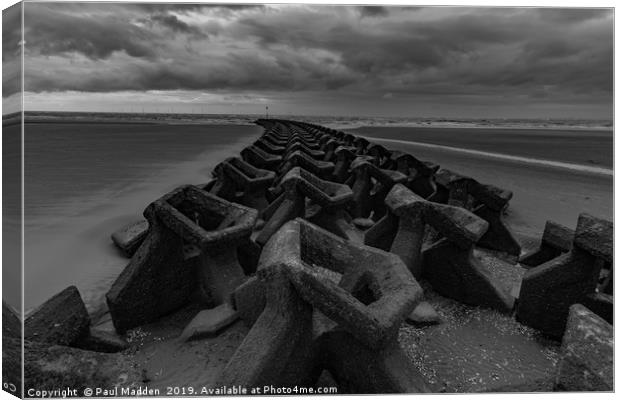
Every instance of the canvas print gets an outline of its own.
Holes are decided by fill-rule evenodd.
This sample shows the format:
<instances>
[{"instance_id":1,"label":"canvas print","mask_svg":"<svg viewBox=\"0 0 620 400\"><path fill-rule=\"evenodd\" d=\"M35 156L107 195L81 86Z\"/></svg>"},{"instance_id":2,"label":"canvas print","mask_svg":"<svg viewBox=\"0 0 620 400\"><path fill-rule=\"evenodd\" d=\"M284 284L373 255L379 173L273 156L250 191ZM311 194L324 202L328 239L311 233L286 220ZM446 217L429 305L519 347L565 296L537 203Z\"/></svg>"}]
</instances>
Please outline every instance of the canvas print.
<instances>
[{"instance_id":1,"label":"canvas print","mask_svg":"<svg viewBox=\"0 0 620 400\"><path fill-rule=\"evenodd\" d=\"M25 1L3 10L3 313L3 391L18 397L88 397L552 392L614 392L613 375L613 8L182 3L78 2Z\"/></svg>"}]
</instances>

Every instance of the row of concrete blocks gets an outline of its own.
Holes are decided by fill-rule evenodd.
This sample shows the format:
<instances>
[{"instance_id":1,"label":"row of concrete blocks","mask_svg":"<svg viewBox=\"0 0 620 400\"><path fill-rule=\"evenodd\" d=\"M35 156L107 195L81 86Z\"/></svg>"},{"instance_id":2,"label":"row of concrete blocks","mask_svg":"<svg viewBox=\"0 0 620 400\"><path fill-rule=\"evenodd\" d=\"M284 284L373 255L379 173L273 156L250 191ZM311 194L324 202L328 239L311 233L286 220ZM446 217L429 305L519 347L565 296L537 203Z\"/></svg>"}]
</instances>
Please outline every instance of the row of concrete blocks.
<instances>
[{"instance_id":1,"label":"row of concrete blocks","mask_svg":"<svg viewBox=\"0 0 620 400\"><path fill-rule=\"evenodd\" d=\"M106 297L118 332L152 321L194 300L212 306L229 301L253 328L227 367L221 381L247 385L283 378L287 384L313 378L324 368L351 392L426 391L421 379L398 350L393 333L423 295L413 276L427 278L439 292L469 304L494 307L507 312L513 309L514 298L483 272L472 250L492 225L466 208L473 197L495 212L497 222L511 194L447 172L435 174L447 193L446 204L430 201L441 190L434 190L426 199L406 186L406 179L380 180L384 176L395 176L394 170L383 170L388 159L365 154L357 155L345 170L354 170L359 163L364 174L349 173L356 178L351 187L333 180L339 180L320 160L321 142L327 143L319 128L294 125L294 132L287 132L289 123L262 121L268 132L259 141L242 153L244 159L229 159L216 168L216 180L206 185L182 187L151 204L144 213L149 222L149 234ZM368 182L377 186L358 193L382 192L385 212L366 233L366 244L392 251L389 253L347 241L343 223L350 208L344 207ZM582 215L576 237L572 253L604 256L597 244L610 232L580 229L601 222ZM521 294L517 315L527 323L527 303L537 310L556 300L552 293L529 300ZM545 316L564 324L572 298L564 295L560 313ZM365 354L365 360L374 359L363 375L345 366L363 365L350 354ZM428 224L441 239L422 251L425 228ZM322 229L296 217L307 217L306 198L320 207L309 219ZM250 239L258 214L266 221L255 242ZM587 257L572 257L570 263L581 272ZM297 319L304 307L311 316L310 326ZM275 335L268 329L281 318L282 334ZM331 282L325 268L342 275L338 282ZM245 279L254 271L259 253L257 278ZM378 278L377 274L400 277L397 281ZM276 364L292 372L276 374ZM252 357L259 363L253 368L247 368ZM296 379L286 377L295 371L300 371ZM291 338L300 336L299 348ZM528 283L524 280L522 294L527 292ZM356 141L357 148L364 149L363 141ZM275 296L270 306L270 292ZM327 179L329 170L333 181Z\"/></svg>"},{"instance_id":2,"label":"row of concrete blocks","mask_svg":"<svg viewBox=\"0 0 620 400\"><path fill-rule=\"evenodd\" d=\"M488 185L481 184L471 178L460 175L428 162L423 162L409 154L390 150L349 134L335 135L314 132L316 139L309 139L307 135L294 134L287 137L277 136L274 129L267 129L266 133L252 145L242 151L242 159L232 158L221 164L214 171L215 179L206 187L210 192L231 201L235 201L263 212L266 207L265 217L270 217L273 211L273 200L277 206L286 197L300 197L294 185L288 185L289 193L283 193L288 186L282 183L289 178L287 174L293 167L300 167L311 174L323 193L336 192L325 198L324 208L343 208L352 219L372 217L375 223L388 213L385 203L385 196L395 184L401 183L422 197L432 201L465 207L489 222L489 228L477 244L481 246L505 252L516 258L521 251L520 244L501 218L513 193ZM263 246L273 229L260 236L258 240ZM346 185L351 189L353 195L349 196Z\"/></svg>"}]
</instances>

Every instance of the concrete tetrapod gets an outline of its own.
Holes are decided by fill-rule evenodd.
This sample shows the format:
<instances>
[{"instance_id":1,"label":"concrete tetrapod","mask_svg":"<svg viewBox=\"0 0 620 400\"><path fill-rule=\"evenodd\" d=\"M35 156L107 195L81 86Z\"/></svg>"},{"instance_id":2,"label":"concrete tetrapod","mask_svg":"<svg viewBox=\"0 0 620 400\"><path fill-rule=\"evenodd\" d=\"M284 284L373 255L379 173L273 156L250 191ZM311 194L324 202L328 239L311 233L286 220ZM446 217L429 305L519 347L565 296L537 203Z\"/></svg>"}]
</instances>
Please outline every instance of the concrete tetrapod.
<instances>
[{"instance_id":1,"label":"concrete tetrapod","mask_svg":"<svg viewBox=\"0 0 620 400\"><path fill-rule=\"evenodd\" d=\"M558 338L562 336L564 332L569 311L569 307L573 304L582 302L584 298L595 291L602 262L613 262L613 223L592 216L584 213L579 216L571 251L527 271L522 280L516 317L522 323L537 329L548 335Z\"/></svg>"},{"instance_id":2,"label":"concrete tetrapod","mask_svg":"<svg viewBox=\"0 0 620 400\"><path fill-rule=\"evenodd\" d=\"M345 392L358 393L424 392L429 390L422 376L409 361L398 345L397 336L400 325L422 298L422 290L397 256L365 246L353 244L301 219L286 223L269 241L264 248L259 265L259 274L269 271L283 271L302 300L311 305L314 310L313 327L308 329L305 322L297 322L300 329L314 332L314 347L306 342L293 354L316 354L303 357L304 360L314 360L319 364L312 367L310 362L299 363L315 380L321 370L327 369L336 379ZM269 289L265 289L267 306L254 325L248 337L257 332L269 337L273 336L269 325L259 325L269 315L276 314L269 311ZM282 359L277 365L261 367L267 371L289 363ZM257 351L245 351L243 358L256 358ZM327 270L340 277L338 284L327 274ZM300 381L299 376L297 381L287 381L287 387ZM242 345L235 356L241 356ZM254 301L242 303L248 305L258 303Z\"/></svg>"},{"instance_id":3,"label":"concrete tetrapod","mask_svg":"<svg viewBox=\"0 0 620 400\"><path fill-rule=\"evenodd\" d=\"M337 148L338 148L342 145L339 142L334 139L330 138L327 139L329 140L327 140L322 148L324 150L324 154L323 161L326 161L333 162L336 156L335 152Z\"/></svg>"},{"instance_id":4,"label":"concrete tetrapod","mask_svg":"<svg viewBox=\"0 0 620 400\"><path fill-rule=\"evenodd\" d=\"M374 162L377 167L384 169L393 169L393 160L391 159L391 155L392 151L381 145L376 143L371 142L366 149L366 154L374 158Z\"/></svg>"},{"instance_id":5,"label":"concrete tetrapod","mask_svg":"<svg viewBox=\"0 0 620 400\"><path fill-rule=\"evenodd\" d=\"M332 180L338 183L344 183L348 179L350 174L349 170L351 162L356 158L355 151L354 147L338 146L334 152L335 158L335 166L333 174Z\"/></svg>"},{"instance_id":6,"label":"concrete tetrapod","mask_svg":"<svg viewBox=\"0 0 620 400\"><path fill-rule=\"evenodd\" d=\"M263 214L267 221L264 227L256 239L256 244L265 245L271 236L283 225L288 221L297 217L304 217L306 213L305 203L307 197L322 208L313 216L314 220L322 224L327 229L341 236L346 237L344 205L352 199L353 193L348 186L320 179L314 175L300 167L295 167L284 176L280 184L283 193L267 208Z\"/></svg>"},{"instance_id":7,"label":"concrete tetrapod","mask_svg":"<svg viewBox=\"0 0 620 400\"><path fill-rule=\"evenodd\" d=\"M254 142L254 146L260 148L264 151L268 153L277 155L282 156L285 152L285 147L283 146L277 146L273 144L263 137L260 137L259 139Z\"/></svg>"},{"instance_id":8,"label":"concrete tetrapod","mask_svg":"<svg viewBox=\"0 0 620 400\"><path fill-rule=\"evenodd\" d=\"M396 170L402 173L408 177L404 185L423 198L429 198L436 190L436 185L434 181L434 174L440 169L439 165L421 161L408 153L397 151L392 151L391 157L396 164Z\"/></svg>"},{"instance_id":9,"label":"concrete tetrapod","mask_svg":"<svg viewBox=\"0 0 620 400\"><path fill-rule=\"evenodd\" d=\"M332 162L328 162L316 160L301 151L297 150L287 155L278 171L279 176L282 177L288 173L293 167L301 167L311 173L322 179L329 179L333 173L334 165Z\"/></svg>"},{"instance_id":10,"label":"concrete tetrapod","mask_svg":"<svg viewBox=\"0 0 620 400\"><path fill-rule=\"evenodd\" d=\"M468 304L493 308L506 312L512 310L514 299L478 258L473 253L475 243L486 231L488 223L472 213L460 207L430 202L418 196L403 185L398 183L390 192L386 198L386 203L390 209L390 213L368 232L373 238L366 237L365 243L377 241L383 246L387 246L387 241L379 240L381 236L394 238L390 245L390 251L400 256L409 267L414 275L426 278L437 292L445 296ZM429 225L437 230L439 234L446 237L428 248L420 255L425 225ZM397 228L396 234L390 232Z\"/></svg>"},{"instance_id":11,"label":"concrete tetrapod","mask_svg":"<svg viewBox=\"0 0 620 400\"><path fill-rule=\"evenodd\" d=\"M562 357L558 365L555 386L555 390L572 391L613 391L614 383L614 341L613 326L596 316L592 311L580 304L575 304L570 307L566 330L562 339Z\"/></svg>"},{"instance_id":12,"label":"concrete tetrapod","mask_svg":"<svg viewBox=\"0 0 620 400\"><path fill-rule=\"evenodd\" d=\"M241 151L241 155L244 161L249 163L258 168L274 171L276 171L282 160L280 156L268 153L261 149L253 145L252 145L245 148Z\"/></svg>"},{"instance_id":13,"label":"concrete tetrapod","mask_svg":"<svg viewBox=\"0 0 620 400\"><path fill-rule=\"evenodd\" d=\"M441 169L434 175L438 188L443 188L443 193L437 197L445 197L439 200L433 196L429 200L441 202L446 202L451 205L459 206L470 210L490 223L487 233L478 241L479 246L501 251L517 257L521 254L521 245L504 221L502 215L513 195L511 191L504 190L494 186L481 184L472 178L461 175L446 169Z\"/></svg>"},{"instance_id":14,"label":"concrete tetrapod","mask_svg":"<svg viewBox=\"0 0 620 400\"><path fill-rule=\"evenodd\" d=\"M544 230L540 245L537 249L525 254L520 258L519 263L523 266L530 267L534 267L553 259L571 250L574 235L574 231L564 226L551 221L547 221Z\"/></svg>"},{"instance_id":15,"label":"concrete tetrapod","mask_svg":"<svg viewBox=\"0 0 620 400\"><path fill-rule=\"evenodd\" d=\"M362 137L355 137L357 138L353 139L351 144L356 148L355 153L358 155L362 155L366 154L366 149L370 143L368 140Z\"/></svg>"},{"instance_id":16,"label":"concrete tetrapod","mask_svg":"<svg viewBox=\"0 0 620 400\"><path fill-rule=\"evenodd\" d=\"M303 386L308 387L312 386L318 378L316 345L312 339L312 307L302 299L280 266L259 270L257 275L262 285L260 295L261 304L256 313L260 313L247 336L231 358L218 379L218 385L232 386L239 385L247 388L268 386L283 387Z\"/></svg>"},{"instance_id":17,"label":"concrete tetrapod","mask_svg":"<svg viewBox=\"0 0 620 400\"><path fill-rule=\"evenodd\" d=\"M235 202L257 210L260 212L269 204L265 196L265 192L275 179L275 172L257 168L239 158L231 157L216 166L214 170L217 180L214 186L209 192L226 200ZM241 196L237 195L241 192Z\"/></svg>"},{"instance_id":18,"label":"concrete tetrapod","mask_svg":"<svg viewBox=\"0 0 620 400\"><path fill-rule=\"evenodd\" d=\"M128 265L113 284L106 296L115 329L122 334L128 329L150 322L179 308L193 300L198 300L210 306L229 301L235 288L246 279L237 257L237 247L249 239L257 216L257 211L216 197L194 186L187 185L178 188L152 203L143 212L151 227L149 234Z\"/></svg>"},{"instance_id":19,"label":"concrete tetrapod","mask_svg":"<svg viewBox=\"0 0 620 400\"><path fill-rule=\"evenodd\" d=\"M287 155L296 151L300 151L304 153L314 159L322 161L325 157L325 152L318 150L314 150L309 147L310 142L302 142L301 140L297 140L287 145L285 154Z\"/></svg>"},{"instance_id":20,"label":"concrete tetrapod","mask_svg":"<svg viewBox=\"0 0 620 400\"><path fill-rule=\"evenodd\" d=\"M372 163L372 157L363 156L357 158L351 163L350 167L354 175L354 181L352 185L353 195L353 200L349 212L353 218L367 218L373 210L373 219L378 220L385 214L385 197L396 183L404 182L407 179L405 175L397 171L381 169ZM377 184L376 185L372 182L373 177Z\"/></svg>"},{"instance_id":21,"label":"concrete tetrapod","mask_svg":"<svg viewBox=\"0 0 620 400\"><path fill-rule=\"evenodd\" d=\"M420 279L422 274L422 267L421 250L426 224L430 225L451 242L462 249L470 249L485 232L488 227L488 223L463 208L430 202L417 195L401 184L397 184L390 191L385 200L387 206L393 214L398 217L398 229L391 246L390 251L400 257L416 279Z\"/></svg>"}]
</instances>

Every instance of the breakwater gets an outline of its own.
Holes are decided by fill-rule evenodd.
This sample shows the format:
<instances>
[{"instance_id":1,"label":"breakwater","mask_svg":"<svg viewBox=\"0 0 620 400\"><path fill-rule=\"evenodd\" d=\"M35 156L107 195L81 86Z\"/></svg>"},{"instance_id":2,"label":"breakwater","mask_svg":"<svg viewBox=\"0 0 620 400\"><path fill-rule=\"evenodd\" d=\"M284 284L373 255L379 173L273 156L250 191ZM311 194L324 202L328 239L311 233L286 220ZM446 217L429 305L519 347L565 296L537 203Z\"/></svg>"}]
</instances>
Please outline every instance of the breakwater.
<instances>
[{"instance_id":1,"label":"breakwater","mask_svg":"<svg viewBox=\"0 0 620 400\"><path fill-rule=\"evenodd\" d=\"M123 335L135 328L155 322L191 303L202 308L181 335L188 340L218 333L239 317L250 329L216 380L221 386L313 386L326 377L345 393L432 392L436 389L405 355L397 340L399 326L424 303L424 291L418 282L428 282L434 291L465 304L498 310L558 340L568 331L569 337L589 347L580 331L597 326L596 336L605 338L609 307L613 307L612 288L612 224L583 213L575 231L549 229L536 253L523 256L520 242L502 218L513 193L406 154L346 133L311 124L281 120L257 120L266 131L254 144L216 166L210 182L180 187L149 204L144 213L147 222L116 232L113 239L132 259L106 295L116 334ZM132 368L123 362L124 339L93 330L78 293L70 287L27 318L24 332L34 350L45 343L66 346L73 352L94 351L97 357L117 357L123 368L111 368L102 378L116 382L116 372L127 375L123 384L143 384L139 377L122 372ZM609 383L605 362L594 360L600 380L588 383L599 390ZM503 262L491 265L475 255L479 247L490 251ZM573 352L564 358L558 371L573 371L565 365L585 357ZM51 373L43 368L25 376L33 382ZM563 389L570 380L558 378L556 388ZM585 311L571 306L586 303ZM81 376L84 385L90 376Z\"/></svg>"}]
</instances>

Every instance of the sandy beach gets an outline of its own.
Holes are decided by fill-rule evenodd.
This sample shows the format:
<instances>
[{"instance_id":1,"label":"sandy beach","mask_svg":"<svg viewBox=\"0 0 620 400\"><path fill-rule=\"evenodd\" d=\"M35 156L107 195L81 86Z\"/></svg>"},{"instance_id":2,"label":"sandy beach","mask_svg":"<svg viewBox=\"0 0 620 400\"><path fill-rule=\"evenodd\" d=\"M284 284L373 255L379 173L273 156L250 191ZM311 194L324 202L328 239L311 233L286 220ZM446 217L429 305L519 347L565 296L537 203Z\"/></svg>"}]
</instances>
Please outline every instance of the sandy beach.
<instances>
[{"instance_id":1,"label":"sandy beach","mask_svg":"<svg viewBox=\"0 0 620 400\"><path fill-rule=\"evenodd\" d=\"M236 125L209 126L183 125L98 124L93 122L33 124L26 127L46 136L45 146L31 153L26 171L46 171L27 184L26 208L33 212L26 220L26 308L33 307L68 285L77 284L97 329L115 332L103 297L128 261L111 243L110 234L123 225L138 220L147 204L181 184L206 183L213 167L225 158L236 155L261 134L261 128ZM579 213L586 212L608 220L613 218L613 172L608 165L608 133L587 136L596 152L577 151L577 143L584 140L577 132L506 130L391 128L372 127L353 130L388 148L408 152L423 160L511 191L514 195L505 219L529 248L539 240L546 221L551 220L574 229ZM425 290L427 299L446 323L421 329L403 323L399 337L400 345L437 391L456 392L539 390L551 390L559 351L558 343L544 339L536 332L493 310L467 306L440 296L427 286ZM142 371L150 386L164 390L171 385L215 384L217 378L249 329L240 320L217 336L186 342L179 339L180 332L199 310L189 306L158 321L129 331L126 337L131 346L125 353ZM68 155L63 147L68 136L78 141L76 155ZM76 137L87 128L92 134L90 141L82 143ZM555 150L552 157L544 159L542 144ZM557 139L556 144L532 139L540 137ZM76 184L75 188L66 187L67 181ZM594 162L581 164L586 157ZM520 141L520 146L506 145ZM48 190L35 192L40 186Z\"/></svg>"},{"instance_id":2,"label":"sandy beach","mask_svg":"<svg viewBox=\"0 0 620 400\"><path fill-rule=\"evenodd\" d=\"M517 234L539 238L548 219L574 229L579 214L584 212L609 220L613 220L613 176L609 173L612 166L612 133L548 130L476 130L452 128L446 129L400 128L361 128L350 132L370 136L388 148L408 152L425 161L431 161L445 168L474 178L483 183L492 184L514 192L506 219ZM479 150L495 154L556 161L569 164L576 167L571 169L498 157L492 157L460 151L463 149ZM591 167L593 164L609 172L603 174L576 170L578 166ZM446 147L431 147L410 142L419 142L427 144L438 144ZM587 140L591 145L578 145ZM594 163L579 162L584 160L594 160ZM518 142L519 146L506 144ZM550 142L546 140L551 137L555 140Z\"/></svg>"}]
</instances>

